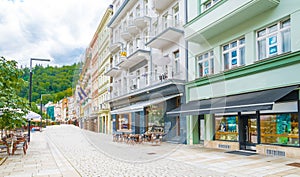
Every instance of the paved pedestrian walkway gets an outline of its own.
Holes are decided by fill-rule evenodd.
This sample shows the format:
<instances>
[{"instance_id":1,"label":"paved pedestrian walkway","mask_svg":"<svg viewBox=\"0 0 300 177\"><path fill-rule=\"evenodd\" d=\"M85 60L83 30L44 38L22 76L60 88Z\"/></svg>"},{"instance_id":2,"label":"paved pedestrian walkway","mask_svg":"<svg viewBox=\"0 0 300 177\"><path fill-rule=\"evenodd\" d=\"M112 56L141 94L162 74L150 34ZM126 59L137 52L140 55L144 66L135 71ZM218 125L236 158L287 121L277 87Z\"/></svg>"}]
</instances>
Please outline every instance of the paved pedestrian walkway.
<instances>
[{"instance_id":1,"label":"paved pedestrian walkway","mask_svg":"<svg viewBox=\"0 0 300 177\"><path fill-rule=\"evenodd\" d=\"M41 132L35 132L31 133L31 141L26 155L24 155L22 150L17 150L14 156L9 156L6 160L0 167L0 177L30 177L32 176L45 177L49 176L54 177L59 177L64 176L73 177L80 176L79 174L72 166L64 157L61 153L49 139L45 136L46 132L45 131Z\"/></svg>"},{"instance_id":2,"label":"paved pedestrian walkway","mask_svg":"<svg viewBox=\"0 0 300 177\"><path fill-rule=\"evenodd\" d=\"M27 155L23 155L22 151L18 151L16 156L9 156L5 163L0 166L0 176L64 176L68 177L85 176L168 176L265 176L280 177L278 176L293 177L300 176L300 168L287 165L296 162L300 163L300 159L296 159L279 157L271 157L259 155L254 155L248 156L225 153L225 150L209 149L198 146L192 146L163 143L159 145L148 143L134 145L112 142L112 136L86 131L70 125L63 125L47 127L43 132L34 132L32 136Z\"/></svg>"}]
</instances>

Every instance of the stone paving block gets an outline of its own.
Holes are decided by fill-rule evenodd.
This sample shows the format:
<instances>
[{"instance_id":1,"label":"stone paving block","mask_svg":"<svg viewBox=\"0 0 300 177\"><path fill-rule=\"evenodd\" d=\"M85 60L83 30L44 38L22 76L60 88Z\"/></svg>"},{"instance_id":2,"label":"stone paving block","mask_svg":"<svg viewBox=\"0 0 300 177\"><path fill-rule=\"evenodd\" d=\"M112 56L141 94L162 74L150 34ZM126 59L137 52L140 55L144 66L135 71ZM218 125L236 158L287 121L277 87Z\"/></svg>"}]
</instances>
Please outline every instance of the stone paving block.
<instances>
[{"instance_id":1,"label":"stone paving block","mask_svg":"<svg viewBox=\"0 0 300 177\"><path fill-rule=\"evenodd\" d=\"M268 175L260 171L269 171L275 168L279 171L272 170L274 175L283 174L283 169L291 168L282 163L289 162L281 159L262 156L250 157L245 157L227 154L222 150L205 149L205 148L181 145L182 146L171 145L164 143L158 146L154 146L150 144L145 144L130 146L123 143L113 143L111 139L108 135L99 134L86 131L73 126L54 126L37 135L39 135L48 141L39 140L42 147L46 148L41 150L48 153L37 153L39 145L35 144L35 150L32 149L34 159L29 162L33 164L41 164L39 169L51 176L107 176L206 176L246 176L260 174ZM59 168L61 173L51 174L53 168ZM17 163L22 161L18 160L21 156L11 161ZM26 170L34 167L34 165L23 168ZM5 166L12 170L13 166ZM173 152L168 154L168 150ZM5 168L0 167L0 171ZM264 168L259 167L268 165ZM33 141L32 145L37 142ZM156 153L151 155L148 153Z\"/></svg>"},{"instance_id":2,"label":"stone paving block","mask_svg":"<svg viewBox=\"0 0 300 177\"><path fill-rule=\"evenodd\" d=\"M32 177L32 173L29 172L25 173L18 173L12 172L15 174L11 174L7 177Z\"/></svg>"},{"instance_id":3,"label":"stone paving block","mask_svg":"<svg viewBox=\"0 0 300 177\"><path fill-rule=\"evenodd\" d=\"M285 177L300 177L300 175L298 174L291 174L284 176Z\"/></svg>"}]
</instances>

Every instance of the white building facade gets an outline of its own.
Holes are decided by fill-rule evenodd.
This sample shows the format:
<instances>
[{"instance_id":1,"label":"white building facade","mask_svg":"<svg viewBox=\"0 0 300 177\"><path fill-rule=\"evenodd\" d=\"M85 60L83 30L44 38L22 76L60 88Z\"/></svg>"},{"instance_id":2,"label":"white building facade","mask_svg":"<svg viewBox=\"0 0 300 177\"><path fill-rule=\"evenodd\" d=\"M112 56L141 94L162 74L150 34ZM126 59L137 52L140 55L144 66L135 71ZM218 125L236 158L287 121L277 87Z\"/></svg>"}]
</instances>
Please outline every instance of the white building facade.
<instances>
[{"instance_id":1,"label":"white building facade","mask_svg":"<svg viewBox=\"0 0 300 177\"><path fill-rule=\"evenodd\" d=\"M124 132L139 133L158 131L165 134L165 140L185 143L185 120L180 120L179 117L166 117L166 111L178 107L183 100L184 90L184 85L186 78L186 54L183 29L184 13L185 7L183 1L130 0L113 0L114 10L114 14L108 25L111 29L111 39L110 51L112 55L112 59L106 70L105 74L112 77L112 87L110 100L111 112L113 120L113 129L114 133L120 133Z\"/></svg>"}]
</instances>

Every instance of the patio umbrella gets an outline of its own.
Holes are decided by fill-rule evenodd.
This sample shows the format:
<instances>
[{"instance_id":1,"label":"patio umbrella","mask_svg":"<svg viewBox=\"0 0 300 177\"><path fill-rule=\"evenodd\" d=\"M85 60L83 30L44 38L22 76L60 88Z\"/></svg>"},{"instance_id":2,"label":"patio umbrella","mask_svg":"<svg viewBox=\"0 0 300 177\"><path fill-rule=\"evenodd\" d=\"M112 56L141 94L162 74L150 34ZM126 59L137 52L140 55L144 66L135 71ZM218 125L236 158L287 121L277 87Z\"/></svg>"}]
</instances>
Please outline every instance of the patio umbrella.
<instances>
[{"instance_id":1,"label":"patio umbrella","mask_svg":"<svg viewBox=\"0 0 300 177\"><path fill-rule=\"evenodd\" d=\"M40 115L34 112L30 111L26 116L27 121L28 120L35 121L40 121L41 117Z\"/></svg>"}]
</instances>

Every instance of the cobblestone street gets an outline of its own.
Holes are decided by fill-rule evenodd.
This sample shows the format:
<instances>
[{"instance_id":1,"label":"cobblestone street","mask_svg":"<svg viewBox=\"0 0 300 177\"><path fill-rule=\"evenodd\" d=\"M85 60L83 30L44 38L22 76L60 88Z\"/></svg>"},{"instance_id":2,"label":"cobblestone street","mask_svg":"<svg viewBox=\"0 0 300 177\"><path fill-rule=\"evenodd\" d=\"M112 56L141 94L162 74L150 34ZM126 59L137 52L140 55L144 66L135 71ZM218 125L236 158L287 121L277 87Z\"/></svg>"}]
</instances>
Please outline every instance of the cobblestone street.
<instances>
[{"instance_id":1,"label":"cobblestone street","mask_svg":"<svg viewBox=\"0 0 300 177\"><path fill-rule=\"evenodd\" d=\"M24 156L20 150L15 156L9 156L7 160L0 166L0 176L7 176L11 177L22 176L64 176L68 177L83 176L89 176L93 177L100 176L273 176L281 176L292 177L299 176L300 172L300 168L286 165L290 163L299 162L299 159L295 159L279 157L273 157L258 155L247 156L225 153L227 151L221 150L204 148L200 146L192 146L173 144L168 143L156 144L147 143L134 145L112 142L112 135L105 135L84 130L71 125L62 125L60 126L49 126L41 132L34 132L29 146L28 153Z\"/></svg>"},{"instance_id":2,"label":"cobblestone street","mask_svg":"<svg viewBox=\"0 0 300 177\"><path fill-rule=\"evenodd\" d=\"M60 128L52 127L47 130L47 135L52 142L54 142L67 159L82 176L187 176L185 175L193 176L210 175L217 176L221 176L221 173L217 173L213 171L183 163L181 161L171 160L169 155L181 147L177 145L165 144L158 146L150 144L138 145L133 145L135 146L119 143L112 142L112 137L107 135L100 135L92 132L80 131L76 128L68 126L63 127L65 128Z\"/></svg>"}]
</instances>

